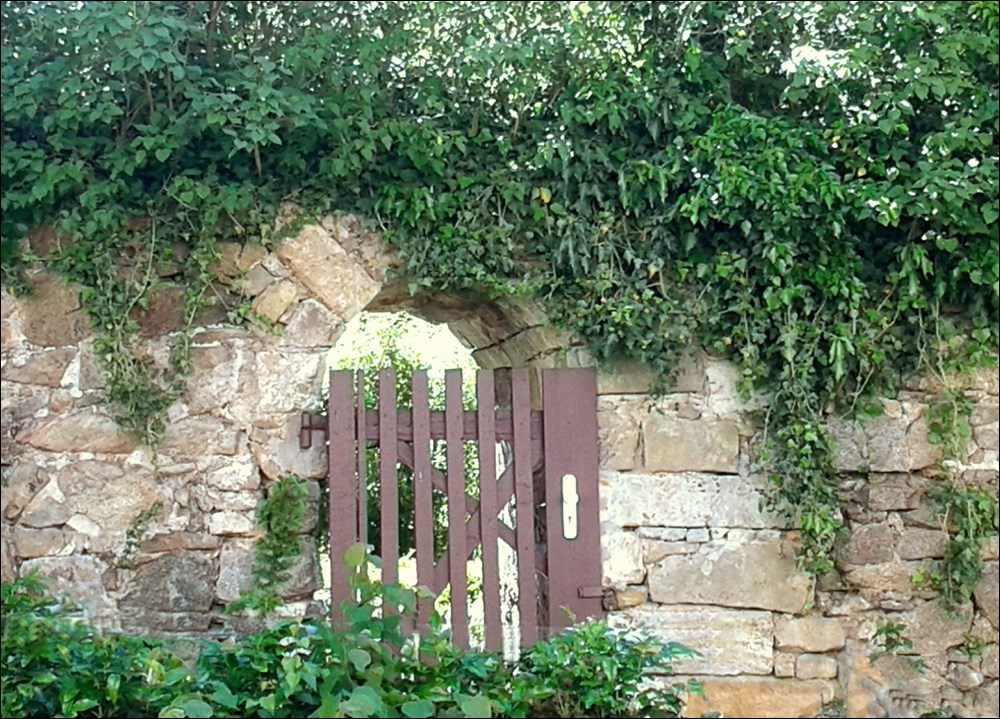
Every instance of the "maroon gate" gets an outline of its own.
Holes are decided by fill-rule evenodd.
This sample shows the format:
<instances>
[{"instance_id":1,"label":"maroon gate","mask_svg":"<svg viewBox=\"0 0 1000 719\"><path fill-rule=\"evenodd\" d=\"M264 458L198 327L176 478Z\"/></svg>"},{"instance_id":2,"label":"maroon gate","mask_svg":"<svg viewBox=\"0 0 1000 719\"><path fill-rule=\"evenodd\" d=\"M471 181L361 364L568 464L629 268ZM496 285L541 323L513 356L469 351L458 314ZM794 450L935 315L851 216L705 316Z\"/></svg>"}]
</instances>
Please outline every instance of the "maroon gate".
<instances>
[{"instance_id":1,"label":"maroon gate","mask_svg":"<svg viewBox=\"0 0 1000 719\"><path fill-rule=\"evenodd\" d=\"M367 447L378 446L379 542L383 584L398 582L399 540L398 463L412 469L413 525L417 585L429 588L436 596L450 586L450 612L453 641L462 648L469 645L467 562L481 547L483 624L486 650L500 650L503 644L501 578L515 587L520 646L527 646L578 619L603 616L598 507L598 467L595 372L591 369L553 369L540 371L541 410L533 410L528 369L477 371L475 411L463 409L461 370L448 370L445 375L445 411L430 411L427 372L412 374L412 408L397 408L394 376L390 370L377 373L377 410L365 409L363 372L331 371L328 414L322 425L311 415L303 415L302 446L309 447L311 429L323 429L328 437L330 554L332 571L331 604L334 608L353 599L343 562L344 551L360 540L367 542ZM447 499L447 547L435 562L433 494ZM468 441L478 446L478 497L467 491L464 446ZM445 442L445 469L433 465L429 450L435 440ZM418 624L423 626L431 608L426 600L418 604ZM498 558L498 541L509 547L503 567ZM505 459L498 473L497 448Z\"/></svg>"}]
</instances>

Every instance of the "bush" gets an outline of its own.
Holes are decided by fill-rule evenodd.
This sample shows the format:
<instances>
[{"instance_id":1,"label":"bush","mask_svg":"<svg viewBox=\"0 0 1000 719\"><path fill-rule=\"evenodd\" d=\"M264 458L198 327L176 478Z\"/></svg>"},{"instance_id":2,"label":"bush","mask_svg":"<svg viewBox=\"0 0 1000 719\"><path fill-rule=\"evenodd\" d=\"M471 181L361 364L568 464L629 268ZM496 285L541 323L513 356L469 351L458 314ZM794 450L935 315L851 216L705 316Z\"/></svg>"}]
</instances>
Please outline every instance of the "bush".
<instances>
[{"instance_id":1,"label":"bush","mask_svg":"<svg viewBox=\"0 0 1000 719\"><path fill-rule=\"evenodd\" d=\"M99 635L71 615L72 608L48 597L40 580L30 577L3 587L2 708L4 717L298 717L302 716L395 717L605 717L678 716L683 706L683 693L697 687L671 687L651 674L669 675L671 660L691 653L677 644L663 644L644 632L612 630L603 622L580 625L531 648L517 662L506 662L498 656L457 650L437 628L417 643L403 635L400 616L381 618L379 607L384 600L411 611L417 596L410 590L370 585L361 588L365 602L346 611L346 621L336 627L327 622L287 622L227 646L206 642L195 660L185 664L166 640Z\"/></svg>"}]
</instances>

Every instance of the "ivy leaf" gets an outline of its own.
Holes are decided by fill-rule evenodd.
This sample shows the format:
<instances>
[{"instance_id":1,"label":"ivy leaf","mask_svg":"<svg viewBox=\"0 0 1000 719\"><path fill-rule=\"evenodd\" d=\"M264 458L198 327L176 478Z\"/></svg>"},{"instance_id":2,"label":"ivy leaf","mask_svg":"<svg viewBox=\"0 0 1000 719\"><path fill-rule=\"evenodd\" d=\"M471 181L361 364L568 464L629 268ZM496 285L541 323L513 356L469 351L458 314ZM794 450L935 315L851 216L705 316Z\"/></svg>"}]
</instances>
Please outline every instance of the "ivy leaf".
<instances>
[{"instance_id":1,"label":"ivy leaf","mask_svg":"<svg viewBox=\"0 0 1000 719\"><path fill-rule=\"evenodd\" d=\"M434 716L434 704L430 701L425 699L423 700L412 700L404 703L400 708L400 712L406 717L413 719L422 719Z\"/></svg>"},{"instance_id":2,"label":"ivy leaf","mask_svg":"<svg viewBox=\"0 0 1000 719\"><path fill-rule=\"evenodd\" d=\"M381 700L375 690L369 686L361 686L354 689L350 697L340 703L340 708L347 716L359 719L375 716L381 704Z\"/></svg>"},{"instance_id":3,"label":"ivy leaf","mask_svg":"<svg viewBox=\"0 0 1000 719\"><path fill-rule=\"evenodd\" d=\"M360 648L353 648L348 653L348 657L355 667L358 672L363 671L371 662L371 655L367 651Z\"/></svg>"},{"instance_id":4,"label":"ivy leaf","mask_svg":"<svg viewBox=\"0 0 1000 719\"><path fill-rule=\"evenodd\" d=\"M483 718L487 719L492 717L493 705L491 701L486 697L481 695L471 697L459 700L459 707L464 717L471 718Z\"/></svg>"}]
</instances>

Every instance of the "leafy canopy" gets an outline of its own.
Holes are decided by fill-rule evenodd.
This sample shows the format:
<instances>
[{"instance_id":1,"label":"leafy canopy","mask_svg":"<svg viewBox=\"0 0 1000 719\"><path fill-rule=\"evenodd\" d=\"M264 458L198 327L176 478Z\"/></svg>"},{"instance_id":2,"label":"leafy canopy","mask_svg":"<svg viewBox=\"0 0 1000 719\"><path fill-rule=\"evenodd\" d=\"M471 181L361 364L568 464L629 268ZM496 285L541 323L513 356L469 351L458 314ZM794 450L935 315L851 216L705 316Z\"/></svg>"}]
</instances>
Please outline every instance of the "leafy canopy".
<instances>
[{"instance_id":1,"label":"leafy canopy","mask_svg":"<svg viewBox=\"0 0 1000 719\"><path fill-rule=\"evenodd\" d=\"M969 367L996 353L998 337L998 8L994 2L539 2L239 2L2 2L3 268L10 283L25 260L18 241L35 224L57 221L65 239L51 261L66 276L94 289L86 301L100 329L109 333L108 362L129 356L134 330L127 315L148 287L118 270L122 257L162 257L176 244L188 245L190 305L203 296L205 258L219 239L266 240L278 202L290 198L315 211L350 210L381 224L403 259L411 287L493 294L532 292L545 298L558 319L590 342L599 358L628 354L667 374L680 351L695 342L739 362L747 387L771 392L767 446L779 499L800 508L807 563L822 571L840 522L824 414L831 405L853 409L874 390L892 390L902 372ZM131 426L151 428L174 391L143 379L144 367L128 365L111 378L112 399Z\"/></svg>"}]
</instances>

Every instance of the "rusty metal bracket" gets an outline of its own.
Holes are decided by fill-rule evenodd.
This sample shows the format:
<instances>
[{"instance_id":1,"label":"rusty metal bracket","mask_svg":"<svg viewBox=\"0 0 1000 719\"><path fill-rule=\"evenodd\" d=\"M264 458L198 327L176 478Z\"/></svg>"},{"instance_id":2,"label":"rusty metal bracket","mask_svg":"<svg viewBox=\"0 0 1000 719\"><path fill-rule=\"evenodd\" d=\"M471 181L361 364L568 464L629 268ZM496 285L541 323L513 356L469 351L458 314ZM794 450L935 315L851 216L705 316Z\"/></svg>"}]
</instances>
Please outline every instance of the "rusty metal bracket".
<instances>
[{"instance_id":1,"label":"rusty metal bracket","mask_svg":"<svg viewBox=\"0 0 1000 719\"><path fill-rule=\"evenodd\" d=\"M617 609L617 603L613 589L609 587L595 586L590 586L586 587L578 587L577 594L579 598L601 598L602 602L602 606L605 611L612 611Z\"/></svg>"},{"instance_id":2,"label":"rusty metal bracket","mask_svg":"<svg viewBox=\"0 0 1000 719\"><path fill-rule=\"evenodd\" d=\"M312 432L319 431L323 433L325 441L328 430L327 416L324 414L308 412L303 411L301 415L300 432L300 448L305 449L311 448L312 444Z\"/></svg>"}]
</instances>

